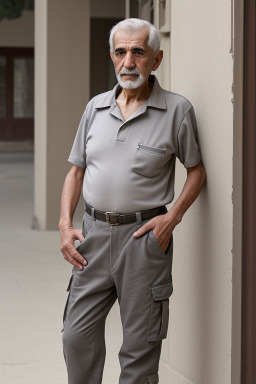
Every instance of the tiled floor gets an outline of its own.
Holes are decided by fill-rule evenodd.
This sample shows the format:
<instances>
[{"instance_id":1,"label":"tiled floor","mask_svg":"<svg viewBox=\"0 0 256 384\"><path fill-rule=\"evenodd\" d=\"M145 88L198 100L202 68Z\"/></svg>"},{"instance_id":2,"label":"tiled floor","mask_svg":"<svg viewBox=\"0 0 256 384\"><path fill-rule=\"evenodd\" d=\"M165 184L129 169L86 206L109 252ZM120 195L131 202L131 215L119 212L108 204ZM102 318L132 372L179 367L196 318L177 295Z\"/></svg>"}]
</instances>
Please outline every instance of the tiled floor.
<instances>
[{"instance_id":1,"label":"tiled floor","mask_svg":"<svg viewBox=\"0 0 256 384\"><path fill-rule=\"evenodd\" d=\"M36 231L30 229L33 215L33 156L30 152L19 154L0 154L0 260L1 264L0 273L1 294L0 331L0 384L60 384L67 383L66 370L62 353L62 345L61 334L63 309L67 295L66 288L71 271L71 265L64 261L59 250L59 235L57 231ZM118 307L116 303L108 316L106 329L107 359L106 359L103 383L108 384L118 383L119 370L118 353L122 340L121 326L118 311Z\"/></svg>"}]
</instances>

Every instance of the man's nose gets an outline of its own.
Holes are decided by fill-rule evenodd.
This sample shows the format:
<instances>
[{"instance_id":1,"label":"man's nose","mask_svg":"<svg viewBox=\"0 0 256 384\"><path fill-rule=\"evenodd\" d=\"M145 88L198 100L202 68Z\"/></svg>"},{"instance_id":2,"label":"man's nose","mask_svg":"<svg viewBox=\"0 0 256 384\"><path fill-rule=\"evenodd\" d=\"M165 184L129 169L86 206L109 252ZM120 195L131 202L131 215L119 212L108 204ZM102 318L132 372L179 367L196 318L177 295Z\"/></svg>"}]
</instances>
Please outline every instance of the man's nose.
<instances>
[{"instance_id":1,"label":"man's nose","mask_svg":"<svg viewBox=\"0 0 256 384\"><path fill-rule=\"evenodd\" d=\"M129 69L131 68L135 68L136 65L135 64L134 58L132 52L128 51L126 54L124 64L123 64L125 68Z\"/></svg>"}]
</instances>

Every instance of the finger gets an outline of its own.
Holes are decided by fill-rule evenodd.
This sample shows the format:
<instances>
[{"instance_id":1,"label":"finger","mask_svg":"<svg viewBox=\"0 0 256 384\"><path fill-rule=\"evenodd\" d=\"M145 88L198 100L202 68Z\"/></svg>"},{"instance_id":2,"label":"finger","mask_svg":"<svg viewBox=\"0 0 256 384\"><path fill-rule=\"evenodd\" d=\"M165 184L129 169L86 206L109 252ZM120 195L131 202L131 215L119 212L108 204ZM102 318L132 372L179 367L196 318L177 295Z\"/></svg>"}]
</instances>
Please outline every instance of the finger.
<instances>
[{"instance_id":1,"label":"finger","mask_svg":"<svg viewBox=\"0 0 256 384\"><path fill-rule=\"evenodd\" d=\"M79 254L74 246L75 245L72 245L65 249L64 253L63 251L64 258L66 255L66 260L72 263L73 265L77 265L77 263L80 263L78 264L81 267L85 266L87 263L87 262L81 254ZM74 264L73 264L73 260L76 263Z\"/></svg>"},{"instance_id":2,"label":"finger","mask_svg":"<svg viewBox=\"0 0 256 384\"><path fill-rule=\"evenodd\" d=\"M84 257L75 250L75 251L72 252L71 257L82 265L86 265L87 263L87 262Z\"/></svg>"},{"instance_id":3,"label":"finger","mask_svg":"<svg viewBox=\"0 0 256 384\"><path fill-rule=\"evenodd\" d=\"M79 270L83 270L83 266L73 258L70 256L66 254L63 254L64 259L68 262L74 266Z\"/></svg>"},{"instance_id":4,"label":"finger","mask_svg":"<svg viewBox=\"0 0 256 384\"><path fill-rule=\"evenodd\" d=\"M150 220L150 222L148 222L136 231L133 235L134 237L138 237L144 234L150 230L150 229L154 228L153 224Z\"/></svg>"},{"instance_id":5,"label":"finger","mask_svg":"<svg viewBox=\"0 0 256 384\"><path fill-rule=\"evenodd\" d=\"M81 242L85 239L84 238L83 234L81 230L75 230L74 233L75 237Z\"/></svg>"}]
</instances>

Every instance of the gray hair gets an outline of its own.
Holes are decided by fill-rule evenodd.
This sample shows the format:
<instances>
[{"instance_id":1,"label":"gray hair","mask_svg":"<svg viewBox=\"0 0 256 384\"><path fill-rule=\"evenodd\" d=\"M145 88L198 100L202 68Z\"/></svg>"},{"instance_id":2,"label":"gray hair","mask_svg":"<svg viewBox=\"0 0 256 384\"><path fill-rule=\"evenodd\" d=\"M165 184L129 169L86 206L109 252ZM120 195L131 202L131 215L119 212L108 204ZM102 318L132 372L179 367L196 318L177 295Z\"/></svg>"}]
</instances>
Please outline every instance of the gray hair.
<instances>
[{"instance_id":1,"label":"gray hair","mask_svg":"<svg viewBox=\"0 0 256 384\"><path fill-rule=\"evenodd\" d=\"M121 21L114 26L112 28L110 32L109 41L110 51L113 52L114 48L114 36L115 32L119 29L127 31L135 31L143 29L146 27L150 28L149 29L149 33L148 46L149 46L153 49L154 55L158 50L159 52L161 40L160 34L156 27L149 22L148 21L136 18L130 18Z\"/></svg>"}]
</instances>

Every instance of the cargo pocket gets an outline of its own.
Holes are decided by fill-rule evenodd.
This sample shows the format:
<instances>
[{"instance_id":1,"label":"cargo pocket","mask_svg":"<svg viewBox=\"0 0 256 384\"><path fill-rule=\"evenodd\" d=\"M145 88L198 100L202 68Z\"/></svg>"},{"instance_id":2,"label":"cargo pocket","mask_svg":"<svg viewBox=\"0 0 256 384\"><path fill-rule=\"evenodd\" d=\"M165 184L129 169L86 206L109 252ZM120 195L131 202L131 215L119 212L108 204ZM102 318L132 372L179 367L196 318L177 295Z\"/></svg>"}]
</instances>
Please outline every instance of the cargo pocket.
<instances>
[{"instance_id":1,"label":"cargo pocket","mask_svg":"<svg viewBox=\"0 0 256 384\"><path fill-rule=\"evenodd\" d=\"M156 374L150 375L148 376L146 381L145 384L158 384L159 382L159 377L157 372Z\"/></svg>"},{"instance_id":2,"label":"cargo pocket","mask_svg":"<svg viewBox=\"0 0 256 384\"><path fill-rule=\"evenodd\" d=\"M157 341L166 338L167 334L169 318L169 298L173 292L173 288L172 281L157 286L151 287L151 296L150 311L148 323L147 337L147 341Z\"/></svg>"},{"instance_id":3,"label":"cargo pocket","mask_svg":"<svg viewBox=\"0 0 256 384\"><path fill-rule=\"evenodd\" d=\"M73 271L69 281L67 289L68 295L65 306L63 316L63 327L61 332L65 331L64 330L64 329L66 322L69 308L70 304L70 299L71 289L74 275Z\"/></svg>"}]
</instances>

